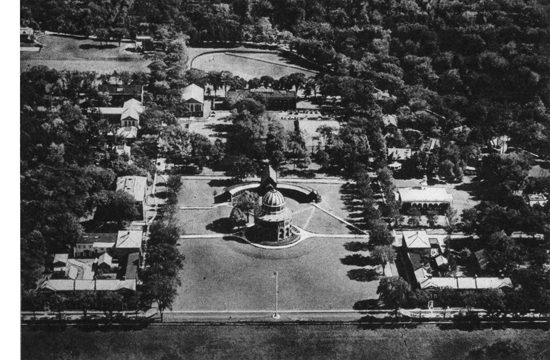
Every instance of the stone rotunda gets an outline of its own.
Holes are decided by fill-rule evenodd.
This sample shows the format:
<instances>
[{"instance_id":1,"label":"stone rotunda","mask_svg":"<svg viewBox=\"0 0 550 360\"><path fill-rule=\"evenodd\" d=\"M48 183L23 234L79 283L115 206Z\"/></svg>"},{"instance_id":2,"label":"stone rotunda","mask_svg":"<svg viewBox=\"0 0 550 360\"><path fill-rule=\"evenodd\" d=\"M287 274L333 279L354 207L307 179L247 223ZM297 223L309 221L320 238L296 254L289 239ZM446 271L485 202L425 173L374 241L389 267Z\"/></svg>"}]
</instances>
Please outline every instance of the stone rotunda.
<instances>
[{"instance_id":1,"label":"stone rotunda","mask_svg":"<svg viewBox=\"0 0 550 360\"><path fill-rule=\"evenodd\" d=\"M286 201L283 195L278 191L269 185L267 191L263 197L261 207L255 214L255 232L260 239L260 241L277 242L287 242L296 235L292 233L291 220L292 213L290 209L286 208Z\"/></svg>"}]
</instances>

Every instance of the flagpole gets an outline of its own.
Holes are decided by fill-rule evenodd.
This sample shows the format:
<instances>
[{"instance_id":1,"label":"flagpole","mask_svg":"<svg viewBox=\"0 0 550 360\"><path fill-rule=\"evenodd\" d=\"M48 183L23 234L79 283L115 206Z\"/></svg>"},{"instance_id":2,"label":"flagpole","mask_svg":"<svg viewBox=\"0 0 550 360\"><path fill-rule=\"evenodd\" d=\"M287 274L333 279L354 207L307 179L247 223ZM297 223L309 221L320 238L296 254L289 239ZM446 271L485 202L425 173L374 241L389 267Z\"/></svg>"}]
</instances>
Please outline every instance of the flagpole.
<instances>
[{"instance_id":1,"label":"flagpole","mask_svg":"<svg viewBox=\"0 0 550 360\"><path fill-rule=\"evenodd\" d=\"M278 313L278 271L276 271L275 274L276 285L275 294L275 313L272 317L274 318L272 319L279 319L280 317L280 315Z\"/></svg>"}]
</instances>

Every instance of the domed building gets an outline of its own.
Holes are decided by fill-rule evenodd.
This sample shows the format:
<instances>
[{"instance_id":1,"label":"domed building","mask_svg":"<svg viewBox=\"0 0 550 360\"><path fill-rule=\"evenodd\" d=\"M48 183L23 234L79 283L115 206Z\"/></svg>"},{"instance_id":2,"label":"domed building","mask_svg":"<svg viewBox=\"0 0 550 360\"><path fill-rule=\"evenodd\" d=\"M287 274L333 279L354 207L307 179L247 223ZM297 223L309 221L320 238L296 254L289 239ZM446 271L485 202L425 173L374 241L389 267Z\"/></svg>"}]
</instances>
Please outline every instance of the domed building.
<instances>
[{"instance_id":1,"label":"domed building","mask_svg":"<svg viewBox=\"0 0 550 360\"><path fill-rule=\"evenodd\" d=\"M267 191L263 197L261 208L255 213L255 233L262 239L256 239L261 241L278 242L284 242L290 239L293 235L291 227L291 220L292 212L286 206L286 201L283 195L273 187L269 186Z\"/></svg>"}]
</instances>

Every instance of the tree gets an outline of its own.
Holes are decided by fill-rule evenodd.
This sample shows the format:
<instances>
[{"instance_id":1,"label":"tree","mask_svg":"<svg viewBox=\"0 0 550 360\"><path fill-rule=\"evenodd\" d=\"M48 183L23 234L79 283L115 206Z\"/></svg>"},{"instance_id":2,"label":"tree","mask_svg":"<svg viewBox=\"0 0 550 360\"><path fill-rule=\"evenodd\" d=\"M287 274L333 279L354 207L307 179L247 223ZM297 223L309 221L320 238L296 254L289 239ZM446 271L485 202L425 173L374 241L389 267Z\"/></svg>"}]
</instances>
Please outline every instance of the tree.
<instances>
[{"instance_id":1,"label":"tree","mask_svg":"<svg viewBox=\"0 0 550 360\"><path fill-rule=\"evenodd\" d=\"M96 212L96 219L106 221L116 221L121 228L123 221L130 221L138 218L139 214L136 207L134 198L129 194L121 190L117 191L105 191L102 193L102 197L99 201L98 208Z\"/></svg>"},{"instance_id":2,"label":"tree","mask_svg":"<svg viewBox=\"0 0 550 360\"><path fill-rule=\"evenodd\" d=\"M226 156L225 161L227 164L231 164L231 167L227 169L226 173L234 178L238 181L242 181L246 177L256 174L258 169L258 165L253 161L242 155L229 155L231 156Z\"/></svg>"},{"instance_id":3,"label":"tree","mask_svg":"<svg viewBox=\"0 0 550 360\"><path fill-rule=\"evenodd\" d=\"M103 42L109 42L107 41L111 38L110 37L108 29L104 28L98 28L97 30L96 28L95 35L98 40L99 40L101 45L102 45Z\"/></svg>"},{"instance_id":4,"label":"tree","mask_svg":"<svg viewBox=\"0 0 550 360\"><path fill-rule=\"evenodd\" d=\"M152 245L163 244L176 245L179 240L180 236L180 231L178 227L174 224L170 222L157 220L150 226L149 243Z\"/></svg>"},{"instance_id":5,"label":"tree","mask_svg":"<svg viewBox=\"0 0 550 360\"><path fill-rule=\"evenodd\" d=\"M217 71L211 71L209 72L208 73L208 82L212 87L214 91L214 96L212 102L212 109L215 109L216 93L219 88L223 85L222 75L221 72Z\"/></svg>"},{"instance_id":6,"label":"tree","mask_svg":"<svg viewBox=\"0 0 550 360\"><path fill-rule=\"evenodd\" d=\"M167 54L164 60L168 65L177 65L185 68L187 66L188 58L188 53L186 44L186 40L184 37L180 37L180 38L170 41L167 46L166 53Z\"/></svg>"},{"instance_id":7,"label":"tree","mask_svg":"<svg viewBox=\"0 0 550 360\"><path fill-rule=\"evenodd\" d=\"M97 302L98 308L108 315L109 321L112 322L113 318L113 311L122 311L123 298L121 294L117 292L113 291L103 291L97 293Z\"/></svg>"},{"instance_id":8,"label":"tree","mask_svg":"<svg viewBox=\"0 0 550 360\"><path fill-rule=\"evenodd\" d=\"M244 215L245 213L248 221L250 212L254 211L258 208L259 204L259 198L258 194L253 192L246 191L241 194L233 199L233 204L234 208L237 208L241 210Z\"/></svg>"},{"instance_id":9,"label":"tree","mask_svg":"<svg viewBox=\"0 0 550 360\"><path fill-rule=\"evenodd\" d=\"M61 294L55 294L49 297L49 299L51 307L56 311L57 311L59 319L61 319L63 311L65 311L67 306L67 298L65 295Z\"/></svg>"},{"instance_id":10,"label":"tree","mask_svg":"<svg viewBox=\"0 0 550 360\"><path fill-rule=\"evenodd\" d=\"M161 316L161 323L163 320L164 310L168 308L171 309L172 304L178 292L177 290L180 284L178 278L158 273L155 273L148 277L146 282L145 282L141 291L146 302L151 306L154 301L156 303Z\"/></svg>"},{"instance_id":11,"label":"tree","mask_svg":"<svg viewBox=\"0 0 550 360\"><path fill-rule=\"evenodd\" d=\"M32 311L33 313L34 320L36 320L36 312L44 310L45 299L44 294L36 290L27 290L22 293L22 310L28 311Z\"/></svg>"},{"instance_id":12,"label":"tree","mask_svg":"<svg viewBox=\"0 0 550 360\"><path fill-rule=\"evenodd\" d=\"M407 298L411 291L411 287L403 278L399 277L382 277L380 281L377 291L380 297L380 299L384 304L387 307L395 309L397 315L397 310L407 302Z\"/></svg>"},{"instance_id":13,"label":"tree","mask_svg":"<svg viewBox=\"0 0 550 360\"><path fill-rule=\"evenodd\" d=\"M183 185L183 183L181 179L181 176L177 175L173 175L169 177L167 181L167 187L175 193L179 193L180 190Z\"/></svg>"},{"instance_id":14,"label":"tree","mask_svg":"<svg viewBox=\"0 0 550 360\"><path fill-rule=\"evenodd\" d=\"M246 225L246 224L248 220L248 213L245 214L240 208L234 207L231 212L230 216L230 220L232 224L233 227L238 227Z\"/></svg>"},{"instance_id":15,"label":"tree","mask_svg":"<svg viewBox=\"0 0 550 360\"><path fill-rule=\"evenodd\" d=\"M88 320L87 319L87 316L88 310L93 309L96 303L96 293L92 291L77 291L79 292L75 292L75 300L77 305L83 312L84 317L84 321Z\"/></svg>"},{"instance_id":16,"label":"tree","mask_svg":"<svg viewBox=\"0 0 550 360\"><path fill-rule=\"evenodd\" d=\"M418 227L420 223L421 213L419 209L415 207L411 207L408 211L409 218L408 222L411 227Z\"/></svg>"},{"instance_id":17,"label":"tree","mask_svg":"<svg viewBox=\"0 0 550 360\"><path fill-rule=\"evenodd\" d=\"M382 246L375 246L374 250L370 253L373 260L377 263L382 265L383 274L385 277L385 266L389 263L394 262L396 257L396 253L392 245L384 245Z\"/></svg>"},{"instance_id":18,"label":"tree","mask_svg":"<svg viewBox=\"0 0 550 360\"><path fill-rule=\"evenodd\" d=\"M150 266L143 275L144 281L154 274L159 274L170 277L176 278L179 272L183 269L185 257L184 255L180 253L176 247L167 243L161 243L149 246L148 253L148 262Z\"/></svg>"},{"instance_id":19,"label":"tree","mask_svg":"<svg viewBox=\"0 0 550 360\"><path fill-rule=\"evenodd\" d=\"M517 153L501 155L497 154L487 156L483 159L479 168L478 175L483 181L483 196L489 200L493 200L498 203L502 203L516 191L520 190L525 185L530 167L530 160L525 156Z\"/></svg>"},{"instance_id":20,"label":"tree","mask_svg":"<svg viewBox=\"0 0 550 360\"><path fill-rule=\"evenodd\" d=\"M118 41L120 48L121 42L124 38L129 36L128 31L124 28L114 28L109 31L109 36L116 41Z\"/></svg>"},{"instance_id":21,"label":"tree","mask_svg":"<svg viewBox=\"0 0 550 360\"><path fill-rule=\"evenodd\" d=\"M390 246L396 240L392 234L388 229L386 224L382 222L377 222L370 231L370 243L374 245L385 246Z\"/></svg>"},{"instance_id":22,"label":"tree","mask_svg":"<svg viewBox=\"0 0 550 360\"><path fill-rule=\"evenodd\" d=\"M486 246L488 260L487 269L494 274L509 274L517 267L518 263L521 259L521 254L520 249L514 240L506 235L503 230L489 236L487 240L487 248Z\"/></svg>"}]
</instances>

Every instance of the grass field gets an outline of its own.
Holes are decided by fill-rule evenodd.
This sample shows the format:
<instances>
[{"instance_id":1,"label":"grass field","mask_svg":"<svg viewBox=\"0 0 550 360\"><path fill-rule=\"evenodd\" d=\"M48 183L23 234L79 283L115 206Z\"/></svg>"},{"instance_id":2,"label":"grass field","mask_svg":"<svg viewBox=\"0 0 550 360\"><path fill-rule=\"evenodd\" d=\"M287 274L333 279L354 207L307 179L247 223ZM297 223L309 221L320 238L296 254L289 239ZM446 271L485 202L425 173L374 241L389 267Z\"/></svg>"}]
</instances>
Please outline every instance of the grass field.
<instances>
[{"instance_id":1,"label":"grass field","mask_svg":"<svg viewBox=\"0 0 550 360\"><path fill-rule=\"evenodd\" d=\"M348 278L348 271L360 267L343 265L341 260L352 253L345 249L344 245L349 239L310 238L289 249L275 250L260 249L245 243L217 238L210 239L187 239L180 241L179 249L186 256L185 267L181 276L182 284L172 310L268 310L273 308L275 284L272 276L275 271L279 271L279 309L284 310L351 310L356 302L367 299L376 299L377 280L361 282Z\"/></svg>"},{"instance_id":2,"label":"grass field","mask_svg":"<svg viewBox=\"0 0 550 360\"><path fill-rule=\"evenodd\" d=\"M287 325L270 327L258 326L193 326L153 328L131 332L115 331L96 332L82 331L72 328L59 332L31 331L26 329L22 330L22 360L72 359L89 360L130 359L135 360L226 359L333 359L449 360L463 360L471 349L493 343L501 339L513 339L523 343L532 354L539 354L549 348L550 333L539 330L490 330L469 332L456 330L396 329L362 330L357 327L343 326L304 326ZM550 359L548 350L543 356L533 358Z\"/></svg>"},{"instance_id":3,"label":"grass field","mask_svg":"<svg viewBox=\"0 0 550 360\"><path fill-rule=\"evenodd\" d=\"M88 71L92 70L101 73L106 73L115 71L148 71L147 65L150 61L144 59L141 55L125 50L133 47L133 43L122 43L120 48L116 42L102 45L94 40L50 35L45 35L38 38L45 46L40 53L20 52L20 72L30 67L38 65L43 65L60 70L69 70Z\"/></svg>"},{"instance_id":4,"label":"grass field","mask_svg":"<svg viewBox=\"0 0 550 360\"><path fill-rule=\"evenodd\" d=\"M288 310L307 310L328 309L351 310L356 302L368 299L376 299L377 279L360 282L349 277L348 271L374 267L345 264L341 261L351 254L343 245L350 239L318 237L307 239L291 248L282 250L264 250L235 240L214 237L210 238L193 238L180 240L179 250L186 256L185 268L181 276L183 284L174 305L173 310L264 310L273 307L273 291L274 283L271 277L274 271L279 271L280 289L280 308ZM219 224L226 223L232 207L220 206L212 209L183 209L178 211L177 218L186 235L226 233L230 230ZM293 223L309 232L335 235L351 233L345 224L309 204L299 203L287 197L287 206L293 213ZM185 180L179 196L179 206L213 206L213 190L221 191L225 182L217 180L197 180ZM339 197L340 185L320 184L310 184L323 195L323 208L339 209L338 215L345 217L344 206Z\"/></svg>"},{"instance_id":5,"label":"grass field","mask_svg":"<svg viewBox=\"0 0 550 360\"><path fill-rule=\"evenodd\" d=\"M303 72L307 77L316 73L301 67L297 68L288 66L288 60L275 53L241 53L234 55L222 53L203 54L194 59L192 67L206 71L218 71L225 70L230 71L235 75L239 76L246 80L267 75L276 79L298 72Z\"/></svg>"}]
</instances>

